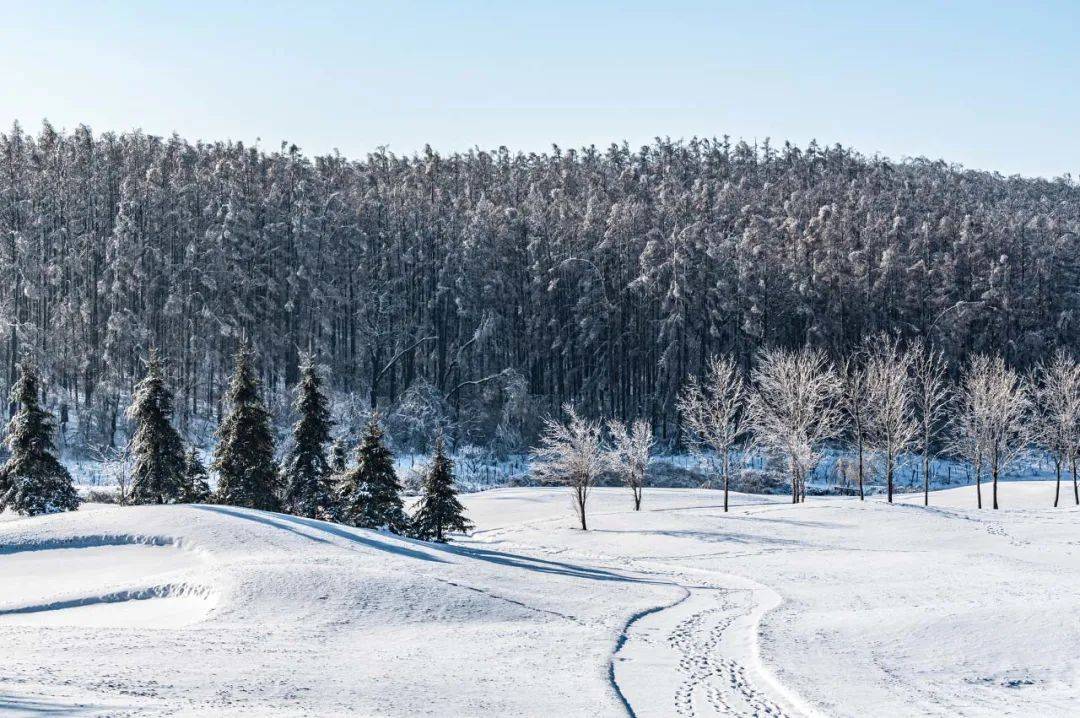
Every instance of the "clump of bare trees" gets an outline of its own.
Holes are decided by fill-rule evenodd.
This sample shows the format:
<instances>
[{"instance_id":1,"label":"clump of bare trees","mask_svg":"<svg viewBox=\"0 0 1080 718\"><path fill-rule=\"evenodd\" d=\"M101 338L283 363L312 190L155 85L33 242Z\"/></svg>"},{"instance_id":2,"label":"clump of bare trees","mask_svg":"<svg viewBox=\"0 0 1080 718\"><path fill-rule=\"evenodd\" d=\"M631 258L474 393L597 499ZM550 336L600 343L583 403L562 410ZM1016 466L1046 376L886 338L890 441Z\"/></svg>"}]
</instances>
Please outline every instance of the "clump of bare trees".
<instances>
[{"instance_id":1,"label":"clump of bare trees","mask_svg":"<svg viewBox=\"0 0 1080 718\"><path fill-rule=\"evenodd\" d=\"M1030 436L1029 410L1031 406L1027 384L1017 372L1007 366L1002 358L976 354L968 363L961 382L962 409L957 423L960 452L975 466L978 508L982 508L981 480L983 467L989 471L993 483L992 494L992 507L998 509L998 481L1002 473L1016 461L1028 447Z\"/></svg>"},{"instance_id":2,"label":"clump of bare trees","mask_svg":"<svg viewBox=\"0 0 1080 718\"><path fill-rule=\"evenodd\" d=\"M604 448L600 422L586 419L580 416L574 406L568 404L562 408L567 418L564 422L552 417L545 421L545 430L539 447L534 454L534 469L539 478L566 485L571 489L574 507L582 530L587 530L586 508L589 495L598 478L608 465L608 458Z\"/></svg>"},{"instance_id":3,"label":"clump of bare trees","mask_svg":"<svg viewBox=\"0 0 1080 718\"><path fill-rule=\"evenodd\" d=\"M909 354L901 350L897 342L887 337L880 337L871 350L866 365L866 435L871 451L881 464L887 487L887 499L890 504L893 500L896 468L903 455L911 449L918 434L918 426L914 416L913 383L909 374L911 359Z\"/></svg>"},{"instance_id":4,"label":"clump of bare trees","mask_svg":"<svg viewBox=\"0 0 1080 718\"><path fill-rule=\"evenodd\" d=\"M893 336L874 335L837 367L819 349L762 349L748 375L732 357L721 355L708 359L703 377L690 376L677 400L687 448L723 482L724 511L728 511L733 459L751 448L780 463L791 483L792 503L804 502L808 484L829 443L845 437L858 456L859 498L864 498L864 472L871 466L881 473L889 503L895 498L897 472L904 464L920 462L924 505L928 505L932 463L941 451L967 461L974 470L978 508L983 508L982 479L992 480L991 507L999 509L998 483L1002 476L1035 448L1053 460L1057 480L1053 506L1060 504L1062 474L1072 475L1075 502L1080 506L1080 483L1075 475L1080 454L1080 364L1063 350L1024 376L998 356L972 355L953 386L943 353L925 344L905 348ZM537 458L538 475L571 486L582 529L586 528L585 508L590 489L603 472L617 473L632 492L635 511L640 509L654 442L652 426L641 420L626 423L610 420L605 424L582 418L573 407L565 407L567 421L548 420Z\"/></svg>"},{"instance_id":5,"label":"clump of bare trees","mask_svg":"<svg viewBox=\"0 0 1080 718\"><path fill-rule=\"evenodd\" d=\"M611 437L611 448L607 450L607 461L609 469L621 475L625 484L632 492L635 512L640 510L650 457L655 443L652 428L647 421L641 420L625 423L612 420L607 423L608 432Z\"/></svg>"},{"instance_id":6,"label":"clump of bare trees","mask_svg":"<svg viewBox=\"0 0 1080 718\"><path fill-rule=\"evenodd\" d=\"M739 369L731 358L717 356L708 361L706 375L702 381L692 375L679 399L679 409L687 432L686 439L689 447L694 454L708 463L718 462L722 479L725 513L729 508L729 486L731 451L742 438L745 432L746 405L748 396L747 387Z\"/></svg>"},{"instance_id":7,"label":"clump of bare trees","mask_svg":"<svg viewBox=\"0 0 1080 718\"><path fill-rule=\"evenodd\" d=\"M755 389L750 398L749 413L754 439L763 449L781 458L791 479L793 504L805 500L807 480L821 458L821 450L825 441L836 437L841 427L842 414L839 407L840 381L837 373L821 351L813 349L796 350L766 349L760 353L752 377Z\"/></svg>"},{"instance_id":8,"label":"clump of bare trees","mask_svg":"<svg viewBox=\"0 0 1080 718\"><path fill-rule=\"evenodd\" d=\"M1048 454L1054 464L1056 480L1054 502L1054 507L1059 506L1063 468L1068 467L1072 476L1075 502L1080 506L1080 491L1076 474L1078 453L1080 453L1080 367L1066 352L1059 350L1051 361L1040 364L1029 381L1033 398L1033 426L1035 443Z\"/></svg>"},{"instance_id":9,"label":"clump of bare trees","mask_svg":"<svg viewBox=\"0 0 1080 718\"><path fill-rule=\"evenodd\" d=\"M936 446L947 423L952 395L948 381L947 364L941 351L921 344L910 350L910 365L913 387L912 392L918 425L918 442L922 460L922 473L924 493L924 506L928 506L931 466Z\"/></svg>"}]
</instances>

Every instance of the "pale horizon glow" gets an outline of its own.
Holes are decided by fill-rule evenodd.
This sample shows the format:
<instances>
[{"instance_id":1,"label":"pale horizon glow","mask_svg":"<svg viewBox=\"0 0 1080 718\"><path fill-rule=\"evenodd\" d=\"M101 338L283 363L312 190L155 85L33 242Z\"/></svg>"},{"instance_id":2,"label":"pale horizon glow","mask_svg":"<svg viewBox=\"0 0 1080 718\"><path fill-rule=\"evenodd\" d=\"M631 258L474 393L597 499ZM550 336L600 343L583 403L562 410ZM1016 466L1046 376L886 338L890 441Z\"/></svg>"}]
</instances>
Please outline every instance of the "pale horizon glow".
<instances>
[{"instance_id":1,"label":"pale horizon glow","mask_svg":"<svg viewBox=\"0 0 1080 718\"><path fill-rule=\"evenodd\" d=\"M727 135L750 142L843 144L871 156L925 157L1008 174L1055 177L1080 171L1080 144L1075 138L1080 108L1080 3L1034 2L1007 8L980 2L760 3L676 2L571 3L559 0L542 4L465 2L337 3L23 3L6 6L0 37L5 80L0 86L0 129L16 121L35 133L43 120L69 130L86 123L97 133L138 129L157 136L175 133L191 141L236 140L270 149L290 141L311 155L336 151L356 159L380 147L410 155L429 144L439 151L505 147L526 152L628 141L633 147L663 136L678 139Z\"/></svg>"}]
</instances>

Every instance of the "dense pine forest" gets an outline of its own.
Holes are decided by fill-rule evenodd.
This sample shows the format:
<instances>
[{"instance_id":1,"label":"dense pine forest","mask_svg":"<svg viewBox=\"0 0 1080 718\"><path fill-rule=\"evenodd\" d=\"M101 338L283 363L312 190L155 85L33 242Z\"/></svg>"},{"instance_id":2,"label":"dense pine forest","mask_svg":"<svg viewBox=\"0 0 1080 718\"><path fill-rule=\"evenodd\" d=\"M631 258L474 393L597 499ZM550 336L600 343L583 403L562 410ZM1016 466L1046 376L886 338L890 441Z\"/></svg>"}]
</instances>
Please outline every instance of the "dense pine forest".
<instances>
[{"instance_id":1,"label":"dense pine forest","mask_svg":"<svg viewBox=\"0 0 1080 718\"><path fill-rule=\"evenodd\" d=\"M274 151L227 142L208 143L130 133L59 132L46 123L36 136L16 127L0 137L0 315L3 321L3 390L17 381L20 357L29 356L41 367L46 407L77 427L81 446L120 445L129 431L124 412L152 346L162 356L181 428L221 419L234 355L243 338L250 342L271 411L284 416L305 354L313 351L337 400L381 408L397 442L423 442L443 427L471 441L517 449L535 440L543 416L572 401L586 414L648 419L663 439L676 438L680 389L718 353L731 354L746 372L761 346L814 346L837 358L876 332L930 341L955 368L971 352L1001 353L1010 364L1024 369L1061 346L1080 350L1080 188L1075 181L1006 177L922 159L890 161L842 147L750 145L722 138L524 154L506 150L401 156L382 150L360 159L306 156L293 145Z\"/></svg>"}]
</instances>

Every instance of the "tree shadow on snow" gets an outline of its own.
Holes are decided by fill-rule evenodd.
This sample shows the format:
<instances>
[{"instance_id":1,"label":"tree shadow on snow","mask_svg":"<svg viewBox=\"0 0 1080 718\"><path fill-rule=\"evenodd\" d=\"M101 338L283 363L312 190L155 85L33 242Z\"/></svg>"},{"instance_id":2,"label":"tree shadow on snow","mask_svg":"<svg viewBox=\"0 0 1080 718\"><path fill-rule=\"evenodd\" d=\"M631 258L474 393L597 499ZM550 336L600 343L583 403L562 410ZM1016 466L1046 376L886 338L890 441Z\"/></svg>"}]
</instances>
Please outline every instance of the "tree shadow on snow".
<instances>
[{"instance_id":1,"label":"tree shadow on snow","mask_svg":"<svg viewBox=\"0 0 1080 718\"><path fill-rule=\"evenodd\" d=\"M420 560L435 562L444 562L441 558L400 545L409 540L399 537L387 537L386 541L379 540L379 533L302 517L275 513L250 511L234 507L211 505L194 505L192 508L216 512L266 525L290 532L316 542L330 544L335 543L326 538L294 528L298 525L377 550Z\"/></svg>"},{"instance_id":2,"label":"tree shadow on snow","mask_svg":"<svg viewBox=\"0 0 1080 718\"><path fill-rule=\"evenodd\" d=\"M431 548L464 557L536 572L602 581L615 581L633 583L664 583L634 577L603 569L588 567L488 549L440 544Z\"/></svg>"},{"instance_id":3,"label":"tree shadow on snow","mask_svg":"<svg viewBox=\"0 0 1080 718\"><path fill-rule=\"evenodd\" d=\"M105 707L82 703L66 703L51 699L28 697L4 693L0 693L0 714L7 714L31 716L48 715L78 716L83 715L101 715ZM121 706L109 706L108 710L122 710Z\"/></svg>"}]
</instances>

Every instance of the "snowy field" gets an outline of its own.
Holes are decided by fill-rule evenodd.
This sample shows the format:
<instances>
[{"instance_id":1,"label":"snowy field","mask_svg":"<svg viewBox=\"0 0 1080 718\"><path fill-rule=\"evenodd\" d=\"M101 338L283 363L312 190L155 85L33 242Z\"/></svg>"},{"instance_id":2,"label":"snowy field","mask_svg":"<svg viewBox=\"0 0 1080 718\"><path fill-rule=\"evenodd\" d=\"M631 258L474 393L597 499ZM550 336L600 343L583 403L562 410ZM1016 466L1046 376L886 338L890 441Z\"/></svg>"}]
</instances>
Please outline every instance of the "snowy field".
<instances>
[{"instance_id":1,"label":"snowy field","mask_svg":"<svg viewBox=\"0 0 1080 718\"><path fill-rule=\"evenodd\" d=\"M26 519L0 515L0 713L16 715L135 715L621 716L796 715L890 716L1080 715L1080 510L1050 508L1052 484L1030 480L1001 486L1003 511L975 510L973 486L936 492L928 510L915 495L892 507L880 499L816 498L792 507L784 497L733 496L733 510L724 516L718 491L649 489L642 513L632 512L627 490L597 489L588 533L575 530L568 495L559 489L501 489L462 497L478 530L449 548L292 517L218 506L116 507L89 504L76 513Z\"/></svg>"}]
</instances>

